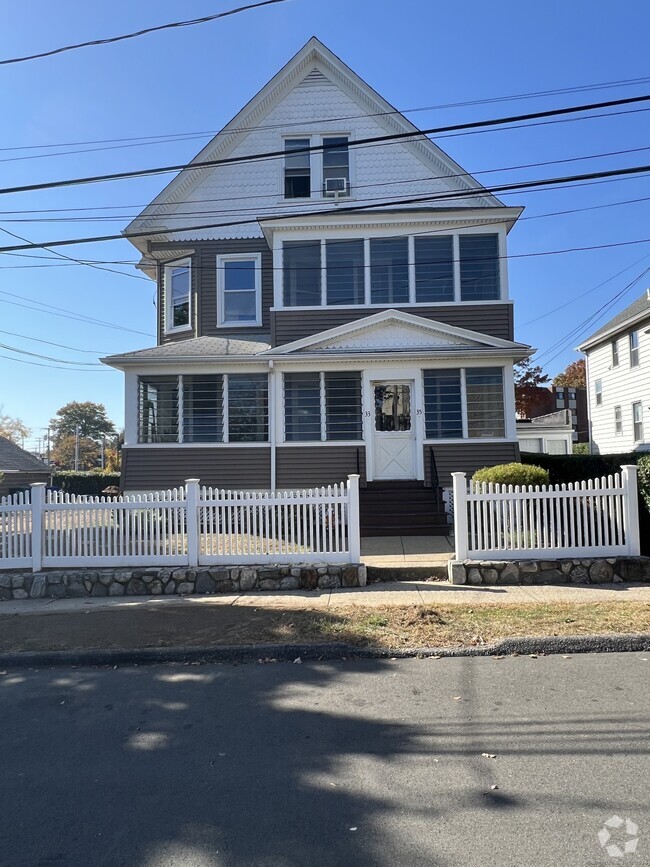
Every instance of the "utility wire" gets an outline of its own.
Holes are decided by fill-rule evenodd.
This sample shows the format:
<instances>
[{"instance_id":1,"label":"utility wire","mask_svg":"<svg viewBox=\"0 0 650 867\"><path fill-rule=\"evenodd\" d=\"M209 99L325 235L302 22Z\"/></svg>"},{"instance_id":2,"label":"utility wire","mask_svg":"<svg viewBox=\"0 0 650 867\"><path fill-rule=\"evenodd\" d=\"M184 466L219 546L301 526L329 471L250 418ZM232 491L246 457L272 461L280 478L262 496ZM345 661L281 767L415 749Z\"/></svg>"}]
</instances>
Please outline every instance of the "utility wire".
<instances>
[{"instance_id":1,"label":"utility wire","mask_svg":"<svg viewBox=\"0 0 650 867\"><path fill-rule=\"evenodd\" d=\"M287 0L259 0L261 1L222 12L198 18L173 22L141 29L137 31L106 38L91 40L61 47L44 52L23 56L0 60L0 66L19 63L52 56L87 47L110 44L138 37L152 33L171 29L188 27L210 22L219 19L231 16L247 11L280 3L287 2Z\"/></svg>"},{"instance_id":2,"label":"utility wire","mask_svg":"<svg viewBox=\"0 0 650 867\"><path fill-rule=\"evenodd\" d=\"M409 139L420 140L434 134L453 131L462 131L497 126L508 123L566 115L574 113L618 106L642 103L650 101L650 93L644 95L626 98L504 117L384 135L367 137L348 142L348 147L358 147L371 144L375 145ZM285 157L287 152L284 149L204 161L199 163L186 163L100 175L89 176L0 189L0 194L24 192L147 176L181 171L185 169L198 170L206 169L221 165L230 165ZM324 143L291 150L292 155L321 152L329 147Z\"/></svg>"},{"instance_id":3,"label":"utility wire","mask_svg":"<svg viewBox=\"0 0 650 867\"><path fill-rule=\"evenodd\" d=\"M74 351L80 353L91 354L97 357L101 355L108 355L108 352L93 350L87 350L38 338L2 329L0 329L0 333L28 340Z\"/></svg>"}]
</instances>

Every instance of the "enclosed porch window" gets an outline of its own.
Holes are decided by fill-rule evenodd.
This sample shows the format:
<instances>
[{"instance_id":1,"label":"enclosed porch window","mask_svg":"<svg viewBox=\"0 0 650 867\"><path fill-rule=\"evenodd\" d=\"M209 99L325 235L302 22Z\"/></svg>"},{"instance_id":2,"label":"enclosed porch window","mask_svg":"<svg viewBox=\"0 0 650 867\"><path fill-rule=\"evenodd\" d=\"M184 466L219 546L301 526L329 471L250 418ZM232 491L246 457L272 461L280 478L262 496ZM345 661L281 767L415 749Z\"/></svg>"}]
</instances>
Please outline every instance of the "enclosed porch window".
<instances>
[{"instance_id":1,"label":"enclosed porch window","mask_svg":"<svg viewBox=\"0 0 650 867\"><path fill-rule=\"evenodd\" d=\"M503 368L440 369L423 371L423 379L426 439L487 438L500 438L505 436L505 414Z\"/></svg>"},{"instance_id":2,"label":"enclosed porch window","mask_svg":"<svg viewBox=\"0 0 650 867\"><path fill-rule=\"evenodd\" d=\"M329 372L284 373L284 422L285 442L311 441L359 441L362 437L361 402L361 375L358 371Z\"/></svg>"}]
</instances>

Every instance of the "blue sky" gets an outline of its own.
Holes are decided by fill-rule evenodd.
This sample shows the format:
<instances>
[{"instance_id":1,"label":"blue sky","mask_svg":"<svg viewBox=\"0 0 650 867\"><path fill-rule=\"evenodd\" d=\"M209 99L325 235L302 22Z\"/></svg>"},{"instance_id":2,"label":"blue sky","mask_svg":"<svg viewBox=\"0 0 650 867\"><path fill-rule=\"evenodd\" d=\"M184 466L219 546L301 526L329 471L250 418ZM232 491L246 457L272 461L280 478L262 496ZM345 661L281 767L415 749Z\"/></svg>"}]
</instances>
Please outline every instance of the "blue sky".
<instances>
[{"instance_id":1,"label":"blue sky","mask_svg":"<svg viewBox=\"0 0 650 867\"><path fill-rule=\"evenodd\" d=\"M312 35L316 35L396 107L406 109L647 76L647 36L650 14L647 2L571 1L534 3L460 0L451 5L422 0L292 0L285 4L249 12L228 19L1 68L0 187L190 160L210 137L132 147L68 143L218 130ZM548 348L619 292L650 263L650 243L547 256L517 255L615 243L650 237L650 201L548 217L537 215L650 197L650 179L645 178L503 197L504 202L526 206L525 217L510 234L510 287L515 303L516 337L547 352L541 359L553 375L575 358L575 339L559 356ZM97 356L151 345L154 332L154 285L128 265L106 265L130 276L40 259L1 255L0 260L0 344L69 361L96 362ZM4 6L0 59L231 8L235 1L115 0L109 4L35 1ZM650 111L620 116L436 139L466 170L474 172L650 146ZM118 232L170 179L165 176L0 197L0 226L34 241ZM123 423L121 373L104 369L39 367L24 363L56 364L0 348L0 405L6 413L24 418L36 438L58 407L73 399L104 402L113 420ZM650 84L460 108L405 113L422 128L650 92ZM650 149L596 159L478 175L485 183L501 183L650 163ZM60 248L62 253L105 261L134 261L136 251L125 241ZM21 307L26 297L132 330L93 325ZM650 287L649 274L605 313L609 317ZM113 210L30 214L16 211L109 207ZM41 338L73 348L49 346L26 338ZM84 217L78 222L60 221L62 217ZM0 231L1 245L13 240Z\"/></svg>"}]
</instances>

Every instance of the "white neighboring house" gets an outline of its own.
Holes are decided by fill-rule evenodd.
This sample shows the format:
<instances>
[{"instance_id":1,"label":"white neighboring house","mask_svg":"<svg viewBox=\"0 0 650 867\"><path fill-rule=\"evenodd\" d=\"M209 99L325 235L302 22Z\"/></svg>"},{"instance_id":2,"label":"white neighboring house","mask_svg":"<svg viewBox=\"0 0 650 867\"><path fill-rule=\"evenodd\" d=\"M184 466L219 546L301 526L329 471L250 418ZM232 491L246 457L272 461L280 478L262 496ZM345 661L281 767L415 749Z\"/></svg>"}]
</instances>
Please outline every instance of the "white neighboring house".
<instances>
[{"instance_id":1,"label":"white neighboring house","mask_svg":"<svg viewBox=\"0 0 650 867\"><path fill-rule=\"evenodd\" d=\"M561 410L559 411L530 419L518 419L516 423L517 438L522 452L527 452L553 454L571 454L573 443L573 430L572 419L570 410Z\"/></svg>"},{"instance_id":2,"label":"white neighboring house","mask_svg":"<svg viewBox=\"0 0 650 867\"><path fill-rule=\"evenodd\" d=\"M579 349L585 353L591 452L603 454L650 450L650 335L650 289L582 343Z\"/></svg>"}]
</instances>

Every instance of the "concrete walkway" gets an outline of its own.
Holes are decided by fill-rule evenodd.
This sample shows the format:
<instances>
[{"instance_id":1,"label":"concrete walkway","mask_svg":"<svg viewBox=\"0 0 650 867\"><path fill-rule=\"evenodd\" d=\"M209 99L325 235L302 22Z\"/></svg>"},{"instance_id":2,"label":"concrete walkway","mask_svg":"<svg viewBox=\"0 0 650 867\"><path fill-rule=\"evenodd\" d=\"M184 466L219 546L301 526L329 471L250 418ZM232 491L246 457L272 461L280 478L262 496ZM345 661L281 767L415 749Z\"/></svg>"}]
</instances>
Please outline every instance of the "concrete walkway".
<instances>
[{"instance_id":1,"label":"concrete walkway","mask_svg":"<svg viewBox=\"0 0 650 867\"><path fill-rule=\"evenodd\" d=\"M382 536L378 537L361 537L361 561L369 567L383 568L406 567L446 567L447 561L453 557L454 551L453 541L447 536Z\"/></svg>"},{"instance_id":2,"label":"concrete walkway","mask_svg":"<svg viewBox=\"0 0 650 867\"><path fill-rule=\"evenodd\" d=\"M139 609L151 609L169 613L199 607L203 608L233 606L261 609L314 610L355 607L468 604L537 604L605 602L621 601L650 603L650 584L474 587L450 585L446 583L413 581L371 585L365 588L349 588L330 591L290 591L208 596L167 597L89 598L50 600L45 599L8 601L0 603L0 630L2 619L7 616L29 616L78 612L82 614L111 610L115 612Z\"/></svg>"}]
</instances>

